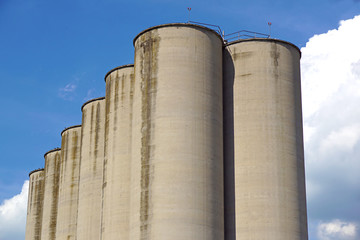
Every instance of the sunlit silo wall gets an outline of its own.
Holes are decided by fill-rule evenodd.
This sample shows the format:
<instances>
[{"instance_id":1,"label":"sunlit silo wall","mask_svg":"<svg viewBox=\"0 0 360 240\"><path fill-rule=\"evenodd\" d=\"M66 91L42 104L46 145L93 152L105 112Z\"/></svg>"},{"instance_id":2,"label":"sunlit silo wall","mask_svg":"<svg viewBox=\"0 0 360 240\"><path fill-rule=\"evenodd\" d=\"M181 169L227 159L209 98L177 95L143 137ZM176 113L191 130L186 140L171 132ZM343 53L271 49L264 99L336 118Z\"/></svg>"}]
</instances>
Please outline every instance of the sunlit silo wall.
<instances>
[{"instance_id":1,"label":"sunlit silo wall","mask_svg":"<svg viewBox=\"0 0 360 240\"><path fill-rule=\"evenodd\" d=\"M79 191L78 201L77 230L76 229L77 240L99 240L100 236L101 210L101 204L103 176L104 150L105 116L105 100L103 96L102 98L93 99L85 103L82 107L81 147L80 162L80 168Z\"/></svg>"},{"instance_id":2,"label":"sunlit silo wall","mask_svg":"<svg viewBox=\"0 0 360 240\"><path fill-rule=\"evenodd\" d=\"M234 183L234 192L227 192L225 204L226 208L227 239L245 240L252 239L273 239L282 240L295 239L302 240L307 239L307 229L303 146L303 137L301 107L300 72L300 52L298 48L287 42L271 39L250 39L237 41L227 45L224 54L224 114L224 129L226 150L225 161L227 178L225 180L227 190L232 188ZM231 209L235 210L232 214Z\"/></svg>"},{"instance_id":3,"label":"sunlit silo wall","mask_svg":"<svg viewBox=\"0 0 360 240\"><path fill-rule=\"evenodd\" d=\"M299 62L301 55L299 49L290 43L279 40L254 38L228 42L216 32L203 26L177 23L152 27L138 34L134 39L135 55L134 65L124 65L113 69L105 75L106 89L106 98L93 99L84 104L82 126L74 126L63 130L61 149L45 153L45 171L35 171L30 174L30 182L26 236L26 240L49 239L56 233L56 240L87 239L115 240L120 239L157 239L272 240L307 240L307 229Z\"/></svg>"},{"instance_id":4,"label":"sunlit silo wall","mask_svg":"<svg viewBox=\"0 0 360 240\"><path fill-rule=\"evenodd\" d=\"M38 169L30 172L29 177L29 186L28 199L27 214L26 225L25 240L41 240L42 209L44 193L44 169Z\"/></svg>"},{"instance_id":5,"label":"sunlit silo wall","mask_svg":"<svg viewBox=\"0 0 360 240\"><path fill-rule=\"evenodd\" d=\"M61 157L59 181L59 193L58 208L56 232L56 240L71 240L76 239L76 225L77 221L78 199L79 173L80 154L81 138L81 125L75 125L64 130L61 134L62 139L61 144Z\"/></svg>"},{"instance_id":6,"label":"sunlit silo wall","mask_svg":"<svg viewBox=\"0 0 360 240\"><path fill-rule=\"evenodd\" d=\"M45 160L45 166L44 170L45 174L45 179L44 194L42 220L42 225L41 240L55 240L57 215L58 193L59 177L60 169L61 153L61 149L57 148L47 152L44 156Z\"/></svg>"},{"instance_id":7,"label":"sunlit silo wall","mask_svg":"<svg viewBox=\"0 0 360 240\"><path fill-rule=\"evenodd\" d=\"M167 24L148 29L140 33L134 40L135 52L135 81L133 111L131 186L130 239L223 239L223 155L222 122L222 38L212 30L200 26L188 24Z\"/></svg>"},{"instance_id":8,"label":"sunlit silo wall","mask_svg":"<svg viewBox=\"0 0 360 240\"><path fill-rule=\"evenodd\" d=\"M105 154L104 171L103 194L102 225L102 240L129 239L129 220L130 198L130 171L131 151L132 111L134 80L134 70L133 65L124 65L111 70L105 75L106 87L106 113L105 136Z\"/></svg>"}]
</instances>

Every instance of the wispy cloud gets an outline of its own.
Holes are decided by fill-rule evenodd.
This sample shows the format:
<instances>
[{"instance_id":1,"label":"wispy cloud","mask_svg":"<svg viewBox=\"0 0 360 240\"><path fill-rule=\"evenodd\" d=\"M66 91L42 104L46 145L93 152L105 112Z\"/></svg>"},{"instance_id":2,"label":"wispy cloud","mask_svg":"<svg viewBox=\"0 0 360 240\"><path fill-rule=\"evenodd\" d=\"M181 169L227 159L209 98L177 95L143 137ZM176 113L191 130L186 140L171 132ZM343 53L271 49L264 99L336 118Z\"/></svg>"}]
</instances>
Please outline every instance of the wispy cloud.
<instances>
[{"instance_id":1,"label":"wispy cloud","mask_svg":"<svg viewBox=\"0 0 360 240\"><path fill-rule=\"evenodd\" d=\"M73 83L69 83L64 87L59 89L58 94L59 97L65 100L72 101L74 99L76 88L77 90L77 85Z\"/></svg>"},{"instance_id":2,"label":"wispy cloud","mask_svg":"<svg viewBox=\"0 0 360 240\"><path fill-rule=\"evenodd\" d=\"M25 229L28 194L29 181L25 181L22 188L21 193L9 199L3 201L0 206L0 239L3 240L9 239L14 240L21 240L25 238Z\"/></svg>"},{"instance_id":3,"label":"wispy cloud","mask_svg":"<svg viewBox=\"0 0 360 240\"><path fill-rule=\"evenodd\" d=\"M81 72L83 73L78 73L73 76L71 81L63 87L58 89L58 96L63 99L67 101L73 101L77 95L77 91L78 87L79 86L81 81L86 74L85 72Z\"/></svg>"},{"instance_id":4,"label":"wispy cloud","mask_svg":"<svg viewBox=\"0 0 360 240\"><path fill-rule=\"evenodd\" d=\"M87 101L94 98L95 92L96 94L96 89L94 88L92 88L88 90L86 96L86 98L85 96L83 100L86 101Z\"/></svg>"}]
</instances>

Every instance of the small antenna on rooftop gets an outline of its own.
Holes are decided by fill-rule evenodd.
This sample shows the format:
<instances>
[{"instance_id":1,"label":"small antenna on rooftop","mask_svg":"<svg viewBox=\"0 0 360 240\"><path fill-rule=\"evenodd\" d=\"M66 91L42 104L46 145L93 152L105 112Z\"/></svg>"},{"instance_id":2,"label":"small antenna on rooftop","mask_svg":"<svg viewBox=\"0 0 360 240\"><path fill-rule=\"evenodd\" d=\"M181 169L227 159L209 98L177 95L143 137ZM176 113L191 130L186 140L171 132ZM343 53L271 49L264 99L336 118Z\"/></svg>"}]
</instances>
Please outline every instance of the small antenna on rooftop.
<instances>
[{"instance_id":1,"label":"small antenna on rooftop","mask_svg":"<svg viewBox=\"0 0 360 240\"><path fill-rule=\"evenodd\" d=\"M188 24L190 21L190 17L191 7L188 7L187 10L189 11L188 20Z\"/></svg>"},{"instance_id":2,"label":"small antenna on rooftop","mask_svg":"<svg viewBox=\"0 0 360 240\"><path fill-rule=\"evenodd\" d=\"M269 39L271 36L271 27L272 23L270 22L268 22L269 30Z\"/></svg>"}]
</instances>

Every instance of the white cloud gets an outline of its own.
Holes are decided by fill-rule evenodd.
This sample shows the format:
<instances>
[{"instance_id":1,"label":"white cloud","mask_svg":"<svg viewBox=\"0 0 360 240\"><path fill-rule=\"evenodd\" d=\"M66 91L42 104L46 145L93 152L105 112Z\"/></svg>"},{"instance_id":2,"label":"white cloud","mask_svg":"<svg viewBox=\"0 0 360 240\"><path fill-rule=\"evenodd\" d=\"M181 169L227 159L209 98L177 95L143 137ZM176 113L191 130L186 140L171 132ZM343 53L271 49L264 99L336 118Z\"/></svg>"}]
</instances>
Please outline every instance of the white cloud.
<instances>
[{"instance_id":1,"label":"white cloud","mask_svg":"<svg viewBox=\"0 0 360 240\"><path fill-rule=\"evenodd\" d=\"M74 92L76 88L76 85L71 83L67 84L64 88L61 88L61 91L68 93L69 92Z\"/></svg>"},{"instance_id":2,"label":"white cloud","mask_svg":"<svg viewBox=\"0 0 360 240\"><path fill-rule=\"evenodd\" d=\"M351 151L360 138L360 124L356 124L356 125L345 126L336 131L332 131L321 143L319 151L324 154L327 152L338 151Z\"/></svg>"},{"instance_id":3,"label":"white cloud","mask_svg":"<svg viewBox=\"0 0 360 240\"><path fill-rule=\"evenodd\" d=\"M308 228L312 231L309 235L323 240L342 239L353 239L349 234L353 228L356 234L355 223L360 223L360 163L359 159L360 153L360 30L360 14L352 19L341 21L338 28L310 38L305 47L301 49L302 53L301 65L302 71L302 85L306 171L308 210L309 224L314 224ZM332 222L332 219L342 219L343 223L338 220ZM318 225L319 220L323 223Z\"/></svg>"},{"instance_id":4,"label":"white cloud","mask_svg":"<svg viewBox=\"0 0 360 240\"><path fill-rule=\"evenodd\" d=\"M320 223L318 226L317 231L317 235L320 240L354 240L358 239L357 236L357 226L355 223L349 222L344 222L337 219L330 222L324 223Z\"/></svg>"},{"instance_id":5,"label":"white cloud","mask_svg":"<svg viewBox=\"0 0 360 240\"><path fill-rule=\"evenodd\" d=\"M25 235L25 227L27 211L28 189L29 185L29 181L25 181L22 188L21 193L9 199L3 201L3 202L0 206L0 240L17 240L24 239Z\"/></svg>"},{"instance_id":6,"label":"white cloud","mask_svg":"<svg viewBox=\"0 0 360 240\"><path fill-rule=\"evenodd\" d=\"M341 21L339 28L335 30L331 30L324 34L313 36L308 42L305 47L301 49L303 55L302 60L302 70L303 86L304 90L303 94L304 118L307 118L318 111L329 99L336 96L342 87L346 87L347 84L355 84L360 87L360 79L356 79L355 75L359 73L360 69L360 56L359 52L360 33L359 29L360 21L360 16L357 16L352 19L345 21ZM355 95L359 96L359 91Z\"/></svg>"},{"instance_id":7,"label":"white cloud","mask_svg":"<svg viewBox=\"0 0 360 240\"><path fill-rule=\"evenodd\" d=\"M65 100L73 100L75 93L75 91L77 87L78 86L73 83L68 83L64 88L60 88L58 92L58 96Z\"/></svg>"}]
</instances>

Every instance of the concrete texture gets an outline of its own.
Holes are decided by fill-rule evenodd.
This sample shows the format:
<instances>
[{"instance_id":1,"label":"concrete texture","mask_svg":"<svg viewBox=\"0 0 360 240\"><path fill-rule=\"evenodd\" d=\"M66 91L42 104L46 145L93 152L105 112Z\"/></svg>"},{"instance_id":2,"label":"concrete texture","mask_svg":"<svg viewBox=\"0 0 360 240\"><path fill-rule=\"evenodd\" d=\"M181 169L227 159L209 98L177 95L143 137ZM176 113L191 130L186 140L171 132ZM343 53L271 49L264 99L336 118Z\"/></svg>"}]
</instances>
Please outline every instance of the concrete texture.
<instances>
[{"instance_id":1,"label":"concrete texture","mask_svg":"<svg viewBox=\"0 0 360 240\"><path fill-rule=\"evenodd\" d=\"M284 41L272 39L254 39L238 40L225 45L221 36L212 30L199 25L177 23L157 26L145 30L136 36L133 42L135 49L135 63L114 68L105 75L106 97L88 101L83 106L82 126L74 126L63 130L61 149L48 152L45 156L45 171L35 171L30 174L30 182L26 236L26 240L43 239L53 239L56 224L56 240L114 240L121 239L138 240L222 240L307 240L307 226L300 82L300 51L296 46Z\"/></svg>"},{"instance_id":2,"label":"concrete texture","mask_svg":"<svg viewBox=\"0 0 360 240\"><path fill-rule=\"evenodd\" d=\"M25 240L41 240L42 215L42 208L44 193L44 169L33 170L29 175L30 178L29 183L29 190L28 199L27 214L26 225Z\"/></svg>"},{"instance_id":3,"label":"concrete texture","mask_svg":"<svg viewBox=\"0 0 360 240\"><path fill-rule=\"evenodd\" d=\"M66 129L61 133L62 138L61 147L61 158L59 179L59 192L58 209L56 233L56 240L72 240L76 239L76 226L77 222L78 200L79 175L81 136L81 126L77 125Z\"/></svg>"},{"instance_id":4,"label":"concrete texture","mask_svg":"<svg viewBox=\"0 0 360 240\"><path fill-rule=\"evenodd\" d=\"M251 39L230 43L224 51L224 130L226 153L225 157L226 173L225 184L226 194L225 198L226 214L226 240L254 239L269 240L307 239L307 228L303 145L303 135L301 109L300 66L300 52L294 45L281 41L270 39Z\"/></svg>"},{"instance_id":5,"label":"concrete texture","mask_svg":"<svg viewBox=\"0 0 360 240\"><path fill-rule=\"evenodd\" d=\"M131 183L130 239L224 239L223 212L223 155L222 132L222 40L215 32L199 26L188 24L170 24L152 28L141 33L134 39L135 51L135 81L133 111L132 138Z\"/></svg>"},{"instance_id":6,"label":"concrete texture","mask_svg":"<svg viewBox=\"0 0 360 240\"><path fill-rule=\"evenodd\" d=\"M77 236L77 240L100 240L100 232L102 201L103 168L104 160L104 144L105 122L105 97L93 99L85 103L82 108L81 146L80 163L79 193L78 200L77 223L77 228L76 232Z\"/></svg>"},{"instance_id":7,"label":"concrete texture","mask_svg":"<svg viewBox=\"0 0 360 240\"><path fill-rule=\"evenodd\" d=\"M132 112L134 81L134 70L133 65L124 65L109 71L105 78L106 84L106 105L105 144L105 154L104 171L103 194L102 227L102 234L101 239L106 240L129 239L129 221L130 199L130 173L131 151Z\"/></svg>"},{"instance_id":8,"label":"concrete texture","mask_svg":"<svg viewBox=\"0 0 360 240\"><path fill-rule=\"evenodd\" d=\"M45 161L45 170L44 168L45 176L45 180L44 194L42 220L42 225L41 240L55 240L56 232L57 216L58 192L60 167L61 155L61 149L57 148L52 150L48 152L44 155Z\"/></svg>"}]
</instances>

